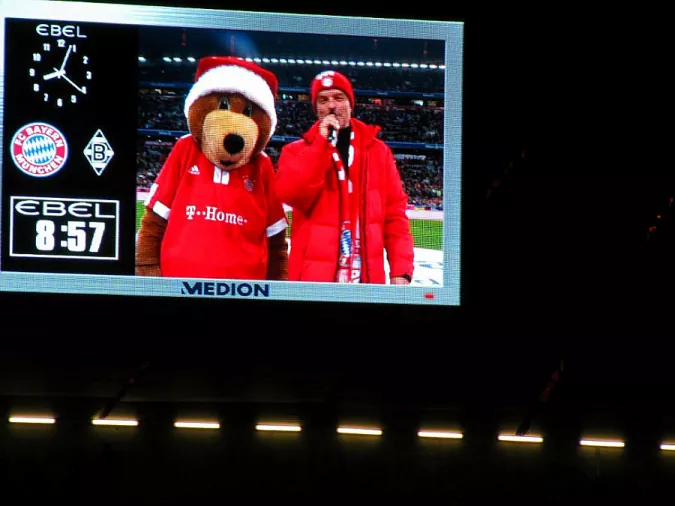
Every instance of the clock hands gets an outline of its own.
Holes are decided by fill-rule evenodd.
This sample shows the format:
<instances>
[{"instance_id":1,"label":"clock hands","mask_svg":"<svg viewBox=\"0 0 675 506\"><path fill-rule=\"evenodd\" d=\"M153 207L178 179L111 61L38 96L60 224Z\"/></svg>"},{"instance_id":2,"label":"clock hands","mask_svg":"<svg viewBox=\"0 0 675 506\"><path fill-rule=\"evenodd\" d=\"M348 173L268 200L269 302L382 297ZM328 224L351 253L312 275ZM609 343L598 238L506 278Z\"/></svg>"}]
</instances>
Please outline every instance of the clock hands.
<instances>
[{"instance_id":1,"label":"clock hands","mask_svg":"<svg viewBox=\"0 0 675 506\"><path fill-rule=\"evenodd\" d=\"M65 71L64 69L68 59L73 46L70 45L59 70L54 67L54 72L44 75L43 78L45 80L49 80L56 77L60 78L65 76Z\"/></svg>"},{"instance_id":2,"label":"clock hands","mask_svg":"<svg viewBox=\"0 0 675 506\"><path fill-rule=\"evenodd\" d=\"M67 81L74 87L79 91L82 93L84 93L83 89L78 86L64 74L63 75L59 77L62 77Z\"/></svg>"},{"instance_id":3,"label":"clock hands","mask_svg":"<svg viewBox=\"0 0 675 506\"><path fill-rule=\"evenodd\" d=\"M63 71L73 46L71 45L69 45L68 50L65 56L61 66L59 71Z\"/></svg>"},{"instance_id":4,"label":"clock hands","mask_svg":"<svg viewBox=\"0 0 675 506\"><path fill-rule=\"evenodd\" d=\"M70 79L65 75L65 71L54 68L54 72L51 73L44 76L43 77L44 80L48 80L56 77L65 79L68 82L79 91L82 93L85 93L84 90L77 85Z\"/></svg>"},{"instance_id":5,"label":"clock hands","mask_svg":"<svg viewBox=\"0 0 675 506\"><path fill-rule=\"evenodd\" d=\"M56 77L60 77L59 78L65 74L65 70L59 70L55 68L55 72L50 73L43 76L44 81L45 80L49 80Z\"/></svg>"}]
</instances>

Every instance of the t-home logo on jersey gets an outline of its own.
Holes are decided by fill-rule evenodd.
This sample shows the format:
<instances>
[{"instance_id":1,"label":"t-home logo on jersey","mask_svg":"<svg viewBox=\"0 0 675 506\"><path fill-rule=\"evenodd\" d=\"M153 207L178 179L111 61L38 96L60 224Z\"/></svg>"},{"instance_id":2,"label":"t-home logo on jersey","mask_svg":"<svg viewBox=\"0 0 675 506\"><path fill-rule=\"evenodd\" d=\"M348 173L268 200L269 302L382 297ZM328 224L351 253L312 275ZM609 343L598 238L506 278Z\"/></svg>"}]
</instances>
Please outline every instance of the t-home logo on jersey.
<instances>
[{"instance_id":1,"label":"t-home logo on jersey","mask_svg":"<svg viewBox=\"0 0 675 506\"><path fill-rule=\"evenodd\" d=\"M253 283L217 282L188 282L186 281L181 284L181 295L204 296L227 297L269 297L270 284Z\"/></svg>"},{"instance_id":2,"label":"t-home logo on jersey","mask_svg":"<svg viewBox=\"0 0 675 506\"><path fill-rule=\"evenodd\" d=\"M13 135L11 154L14 163L21 171L30 176L37 177L49 177L61 170L65 164L68 154L68 147L64 136L55 126L42 122L35 122L23 126Z\"/></svg>"}]
</instances>

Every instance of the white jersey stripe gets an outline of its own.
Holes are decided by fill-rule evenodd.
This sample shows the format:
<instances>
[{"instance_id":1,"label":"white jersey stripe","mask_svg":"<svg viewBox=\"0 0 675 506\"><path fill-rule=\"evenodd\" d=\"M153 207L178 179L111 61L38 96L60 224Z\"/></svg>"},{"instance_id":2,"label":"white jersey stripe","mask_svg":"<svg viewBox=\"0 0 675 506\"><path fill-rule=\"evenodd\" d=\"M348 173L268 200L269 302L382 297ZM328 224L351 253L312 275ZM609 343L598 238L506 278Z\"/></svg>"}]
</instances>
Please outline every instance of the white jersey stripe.
<instances>
[{"instance_id":1,"label":"white jersey stripe","mask_svg":"<svg viewBox=\"0 0 675 506\"><path fill-rule=\"evenodd\" d=\"M159 201L156 201L152 209L154 212L166 220L168 220L171 210L165 205Z\"/></svg>"},{"instance_id":2,"label":"white jersey stripe","mask_svg":"<svg viewBox=\"0 0 675 506\"><path fill-rule=\"evenodd\" d=\"M277 222L267 228L266 231L267 237L271 237L286 229L287 225L287 221L284 217Z\"/></svg>"},{"instance_id":3,"label":"white jersey stripe","mask_svg":"<svg viewBox=\"0 0 675 506\"><path fill-rule=\"evenodd\" d=\"M154 195L158 188L158 184L154 183L152 185L148 195L146 199L146 202L149 203Z\"/></svg>"}]
</instances>

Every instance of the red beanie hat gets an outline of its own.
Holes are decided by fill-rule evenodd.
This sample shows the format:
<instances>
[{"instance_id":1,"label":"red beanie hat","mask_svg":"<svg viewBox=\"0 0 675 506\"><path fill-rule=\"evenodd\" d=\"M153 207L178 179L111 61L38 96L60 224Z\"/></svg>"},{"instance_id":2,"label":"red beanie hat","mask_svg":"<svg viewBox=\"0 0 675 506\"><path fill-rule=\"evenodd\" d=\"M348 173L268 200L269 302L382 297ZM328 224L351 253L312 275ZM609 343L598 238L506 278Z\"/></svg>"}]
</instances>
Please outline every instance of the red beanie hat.
<instances>
[{"instance_id":1,"label":"red beanie hat","mask_svg":"<svg viewBox=\"0 0 675 506\"><path fill-rule=\"evenodd\" d=\"M236 92L240 93L260 107L267 114L271 122L270 139L275 130L277 121L275 101L278 90L278 81L275 74L253 63L238 57L227 57L211 56L202 58L199 62L194 83L187 96L184 108L184 113L187 118L191 106L199 97L212 92L222 92L227 93Z\"/></svg>"},{"instance_id":2,"label":"red beanie hat","mask_svg":"<svg viewBox=\"0 0 675 506\"><path fill-rule=\"evenodd\" d=\"M320 91L331 89L338 89L344 92L348 96L352 109L354 106L354 94L351 82L346 76L337 72L331 70L319 73L312 81L310 92L312 105L315 108L317 96Z\"/></svg>"}]
</instances>

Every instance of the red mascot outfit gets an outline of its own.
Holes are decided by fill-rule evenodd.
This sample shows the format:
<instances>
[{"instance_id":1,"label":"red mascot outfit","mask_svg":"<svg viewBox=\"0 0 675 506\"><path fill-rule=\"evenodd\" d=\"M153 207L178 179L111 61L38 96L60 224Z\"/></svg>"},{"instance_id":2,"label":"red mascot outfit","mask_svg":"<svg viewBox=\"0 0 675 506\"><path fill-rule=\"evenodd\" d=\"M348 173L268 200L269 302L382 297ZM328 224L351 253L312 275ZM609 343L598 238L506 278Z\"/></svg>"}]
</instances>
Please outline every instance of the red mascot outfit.
<instances>
[{"instance_id":1,"label":"red mascot outfit","mask_svg":"<svg viewBox=\"0 0 675 506\"><path fill-rule=\"evenodd\" d=\"M196 82L186 98L185 114L189 121L191 133L179 139L165 162L146 202L147 214L153 224L160 218L167 225L162 234L159 255L159 269L162 276L243 279L286 279L285 260L287 219L282 205L276 196L274 170L271 160L262 150L271 137L276 125L275 100L277 81L275 76L254 64L234 58L214 58L201 60L196 76ZM138 252L142 254L154 229L145 222L139 237ZM140 266L153 263L152 255L136 262Z\"/></svg>"}]
</instances>

